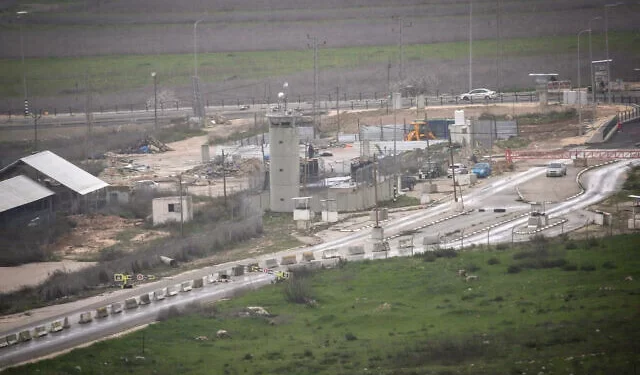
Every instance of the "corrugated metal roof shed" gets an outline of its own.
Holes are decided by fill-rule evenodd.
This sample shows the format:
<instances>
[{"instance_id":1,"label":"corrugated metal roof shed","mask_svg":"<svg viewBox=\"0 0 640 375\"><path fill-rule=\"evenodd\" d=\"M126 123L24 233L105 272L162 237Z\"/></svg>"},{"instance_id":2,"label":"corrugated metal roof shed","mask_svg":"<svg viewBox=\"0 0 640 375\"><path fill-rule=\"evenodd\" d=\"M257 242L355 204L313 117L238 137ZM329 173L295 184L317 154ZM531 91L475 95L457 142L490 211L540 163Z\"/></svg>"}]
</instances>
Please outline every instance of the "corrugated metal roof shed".
<instances>
[{"instance_id":1,"label":"corrugated metal roof shed","mask_svg":"<svg viewBox=\"0 0 640 375\"><path fill-rule=\"evenodd\" d=\"M81 195L85 195L110 185L50 151L44 151L22 158L19 160ZM18 163L14 163L4 169L6 169Z\"/></svg>"},{"instance_id":2,"label":"corrugated metal roof shed","mask_svg":"<svg viewBox=\"0 0 640 375\"><path fill-rule=\"evenodd\" d=\"M21 175L0 182L0 213L44 198L53 195L55 193L27 177Z\"/></svg>"}]
</instances>

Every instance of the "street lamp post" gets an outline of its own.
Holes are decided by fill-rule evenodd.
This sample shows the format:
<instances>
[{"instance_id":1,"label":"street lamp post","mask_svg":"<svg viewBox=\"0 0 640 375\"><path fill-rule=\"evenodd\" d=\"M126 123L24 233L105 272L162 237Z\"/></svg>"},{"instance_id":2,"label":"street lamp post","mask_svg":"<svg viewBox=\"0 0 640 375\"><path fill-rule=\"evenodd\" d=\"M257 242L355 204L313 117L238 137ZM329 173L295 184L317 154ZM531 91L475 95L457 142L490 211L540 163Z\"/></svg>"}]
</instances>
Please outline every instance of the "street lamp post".
<instances>
[{"instance_id":1,"label":"street lamp post","mask_svg":"<svg viewBox=\"0 0 640 375\"><path fill-rule=\"evenodd\" d=\"M589 24L589 61L593 61L592 46L592 28L591 23L592 21L601 19L603 18L598 16L591 19L588 24ZM592 95L592 104L595 106L596 101L595 96L594 79L593 64L590 64L590 80Z\"/></svg>"},{"instance_id":2,"label":"street lamp post","mask_svg":"<svg viewBox=\"0 0 640 375\"><path fill-rule=\"evenodd\" d=\"M578 55L578 78L577 76L578 82L578 108L579 122L579 126L582 126L582 111L581 78L581 70L580 47L580 35L586 32L587 32L591 33L591 29L587 29L580 31L578 34L578 49L577 47ZM592 89L593 91L593 86Z\"/></svg>"},{"instance_id":3,"label":"street lamp post","mask_svg":"<svg viewBox=\"0 0 640 375\"><path fill-rule=\"evenodd\" d=\"M27 88L26 73L24 50L23 22L20 22L20 30L19 28L20 40L21 62L22 67L23 83L25 112L25 116L29 116L29 109ZM29 13L26 11L19 11L16 13L19 20L23 16L25 16Z\"/></svg>"},{"instance_id":4,"label":"street lamp post","mask_svg":"<svg viewBox=\"0 0 640 375\"><path fill-rule=\"evenodd\" d=\"M606 56L606 60L610 60L609 53L608 32L608 8L615 7L625 3L619 2L618 3L604 4L604 11L605 19L604 17L605 29L605 42ZM607 64L607 103L611 105L610 84L611 79L610 76L610 61L608 61Z\"/></svg>"},{"instance_id":5,"label":"street lamp post","mask_svg":"<svg viewBox=\"0 0 640 375\"><path fill-rule=\"evenodd\" d=\"M156 130L156 132L158 127L157 118L157 76L156 72L152 72L150 77L153 77L154 89L154 130Z\"/></svg>"},{"instance_id":6,"label":"street lamp post","mask_svg":"<svg viewBox=\"0 0 640 375\"><path fill-rule=\"evenodd\" d=\"M470 0L469 3L469 91L473 90L473 75L472 71L473 71L472 67L473 61L473 50L472 46L473 40L473 34L472 30L473 22L473 0Z\"/></svg>"},{"instance_id":7,"label":"street lamp post","mask_svg":"<svg viewBox=\"0 0 640 375\"><path fill-rule=\"evenodd\" d=\"M201 19L197 20L194 24L194 32L193 30L194 36L193 35L194 44L194 76L196 77L198 76L197 67L197 24L204 20Z\"/></svg>"}]
</instances>

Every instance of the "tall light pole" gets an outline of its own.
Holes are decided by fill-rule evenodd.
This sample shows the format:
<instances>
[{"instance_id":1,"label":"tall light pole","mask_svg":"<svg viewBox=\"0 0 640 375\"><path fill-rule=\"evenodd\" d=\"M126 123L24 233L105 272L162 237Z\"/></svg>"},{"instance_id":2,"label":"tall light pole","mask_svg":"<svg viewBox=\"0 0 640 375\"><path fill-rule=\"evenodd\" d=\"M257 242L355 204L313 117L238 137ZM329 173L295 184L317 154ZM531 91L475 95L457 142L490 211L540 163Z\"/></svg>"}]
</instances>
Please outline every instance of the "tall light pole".
<instances>
[{"instance_id":1,"label":"tall light pole","mask_svg":"<svg viewBox=\"0 0 640 375\"><path fill-rule=\"evenodd\" d=\"M473 0L470 0L469 3L469 91L473 90L473 75L472 71L473 57L473 50L472 46L473 42L473 33L472 29L473 23Z\"/></svg>"},{"instance_id":2,"label":"tall light pole","mask_svg":"<svg viewBox=\"0 0 640 375\"><path fill-rule=\"evenodd\" d=\"M579 127L582 126L582 96L581 91L582 93L581 82L581 67L580 44L580 35L586 32L587 32L591 33L591 29L587 29L580 31L578 34L578 49L577 47L578 55L578 78L577 76L578 84L578 107L579 123ZM593 86L592 89L593 91Z\"/></svg>"},{"instance_id":3,"label":"tall light pole","mask_svg":"<svg viewBox=\"0 0 640 375\"><path fill-rule=\"evenodd\" d=\"M20 27L19 31L20 35L20 42L21 60L23 80L24 100L24 111L25 117L29 115L29 108L27 88L26 73L24 50L23 24L23 22L20 22L19 27ZM19 20L29 13L26 11L17 11L16 14Z\"/></svg>"},{"instance_id":4,"label":"tall light pole","mask_svg":"<svg viewBox=\"0 0 640 375\"><path fill-rule=\"evenodd\" d=\"M203 20L201 19L194 22L193 32L193 36L194 56L194 76L198 78L197 63L197 27L198 23L202 22Z\"/></svg>"},{"instance_id":5,"label":"tall light pole","mask_svg":"<svg viewBox=\"0 0 640 375\"><path fill-rule=\"evenodd\" d=\"M591 19L588 24L589 24L589 61L593 61L592 46L592 30L591 23L592 21L601 19L603 18L598 16ZM590 80L592 95L592 102L594 107L596 102L595 97L594 76L593 68L593 64L591 62L590 65Z\"/></svg>"},{"instance_id":6,"label":"tall light pole","mask_svg":"<svg viewBox=\"0 0 640 375\"><path fill-rule=\"evenodd\" d=\"M152 79L153 77L154 89L154 130L156 130L156 132L158 127L157 118L157 76L156 72L152 72L151 75Z\"/></svg>"},{"instance_id":7,"label":"tall light pole","mask_svg":"<svg viewBox=\"0 0 640 375\"><path fill-rule=\"evenodd\" d=\"M618 3L604 4L604 12L605 16L604 20L605 24L605 40L606 56L606 60L610 60L609 53L608 34L608 8L615 7L625 3L620 2L616 2ZM611 105L610 84L611 79L610 74L610 61L608 61L607 64L607 103Z\"/></svg>"}]
</instances>

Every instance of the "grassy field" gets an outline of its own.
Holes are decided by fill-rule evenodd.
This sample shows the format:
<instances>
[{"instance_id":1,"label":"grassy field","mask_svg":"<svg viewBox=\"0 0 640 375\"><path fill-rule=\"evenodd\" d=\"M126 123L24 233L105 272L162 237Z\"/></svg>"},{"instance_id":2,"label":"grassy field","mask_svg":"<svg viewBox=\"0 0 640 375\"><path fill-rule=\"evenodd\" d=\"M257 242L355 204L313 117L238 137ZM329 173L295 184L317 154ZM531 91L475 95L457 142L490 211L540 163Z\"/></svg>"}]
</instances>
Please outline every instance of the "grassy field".
<instances>
[{"instance_id":1,"label":"grassy field","mask_svg":"<svg viewBox=\"0 0 640 375\"><path fill-rule=\"evenodd\" d=\"M83 94L87 83L92 91L102 93L123 91L152 85L151 71L158 72L158 86L189 85L193 71L193 54L159 54L155 55L125 55L67 58L29 58L25 60L29 90L35 96L46 96L73 94ZM262 51L223 53L199 53L199 75L202 81L211 83L239 79L261 79L312 70L313 66L312 52L308 50ZM352 69L385 62L397 52L397 45L339 48L324 48L318 56L319 69L347 68ZM565 53L577 50L577 39L572 36L510 39L501 41L504 56L533 56ZM454 60L464 58L468 53L468 44L464 42L405 45L405 58L409 61L436 59ZM22 95L22 67L20 59L1 59L0 64L0 97L18 97ZM639 32L610 32L609 37L610 50L640 53ZM494 57L496 52L496 40L476 40L473 45L475 58ZM598 51L604 49L604 39L602 35L593 35L593 48Z\"/></svg>"},{"instance_id":2,"label":"grassy field","mask_svg":"<svg viewBox=\"0 0 640 375\"><path fill-rule=\"evenodd\" d=\"M296 276L286 283L264 288L229 301L190 307L188 313L166 312L162 317L177 316L121 338L97 343L56 358L8 370L7 374L122 373L151 374L471 374L631 374L640 364L638 286L640 259L636 250L640 235L625 235L602 240L550 242L542 237L514 249L450 252L405 258L342 264L340 268ZM266 318L241 316L247 306L263 306L274 316ZM468 283L458 275L459 268L479 277ZM216 331L226 329L233 338L216 340ZM199 336L206 336L207 340L195 340Z\"/></svg>"}]
</instances>

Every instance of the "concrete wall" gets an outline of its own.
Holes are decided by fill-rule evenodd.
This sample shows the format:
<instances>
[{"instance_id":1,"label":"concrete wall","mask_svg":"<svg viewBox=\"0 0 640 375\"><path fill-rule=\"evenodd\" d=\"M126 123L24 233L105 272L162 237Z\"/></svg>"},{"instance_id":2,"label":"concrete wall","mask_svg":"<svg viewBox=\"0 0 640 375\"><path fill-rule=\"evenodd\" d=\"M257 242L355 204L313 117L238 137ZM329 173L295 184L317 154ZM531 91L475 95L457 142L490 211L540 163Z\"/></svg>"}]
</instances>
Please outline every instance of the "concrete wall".
<instances>
[{"instance_id":1,"label":"concrete wall","mask_svg":"<svg viewBox=\"0 0 640 375\"><path fill-rule=\"evenodd\" d=\"M182 221L187 222L193 219L193 212L191 196L187 195L182 197L182 205L180 205L180 196L156 198L152 200L152 210L153 224L157 225L171 221L180 222L181 218L181 214L180 209L182 209ZM173 208L173 212L169 211Z\"/></svg>"},{"instance_id":2,"label":"concrete wall","mask_svg":"<svg viewBox=\"0 0 640 375\"><path fill-rule=\"evenodd\" d=\"M346 188L331 188L329 192L329 197L336 200L338 212L349 212L358 211L374 207L375 205L375 190L373 186L365 185ZM390 200L393 196L393 179L389 179L379 183L377 191L378 201Z\"/></svg>"},{"instance_id":3,"label":"concrete wall","mask_svg":"<svg viewBox=\"0 0 640 375\"><path fill-rule=\"evenodd\" d=\"M293 212L294 206L292 198L299 197L299 183L300 179L299 156L299 139L295 121L297 116L290 116L283 114L276 114L268 116L270 122L269 137L271 141L270 146L270 210L276 212Z\"/></svg>"},{"instance_id":4,"label":"concrete wall","mask_svg":"<svg viewBox=\"0 0 640 375\"><path fill-rule=\"evenodd\" d=\"M494 125L494 120L476 120L472 122L471 133L473 134L472 141L472 147L490 148L491 141L495 142L496 140L509 139L510 137L518 135L518 129L516 121L496 121Z\"/></svg>"}]
</instances>

